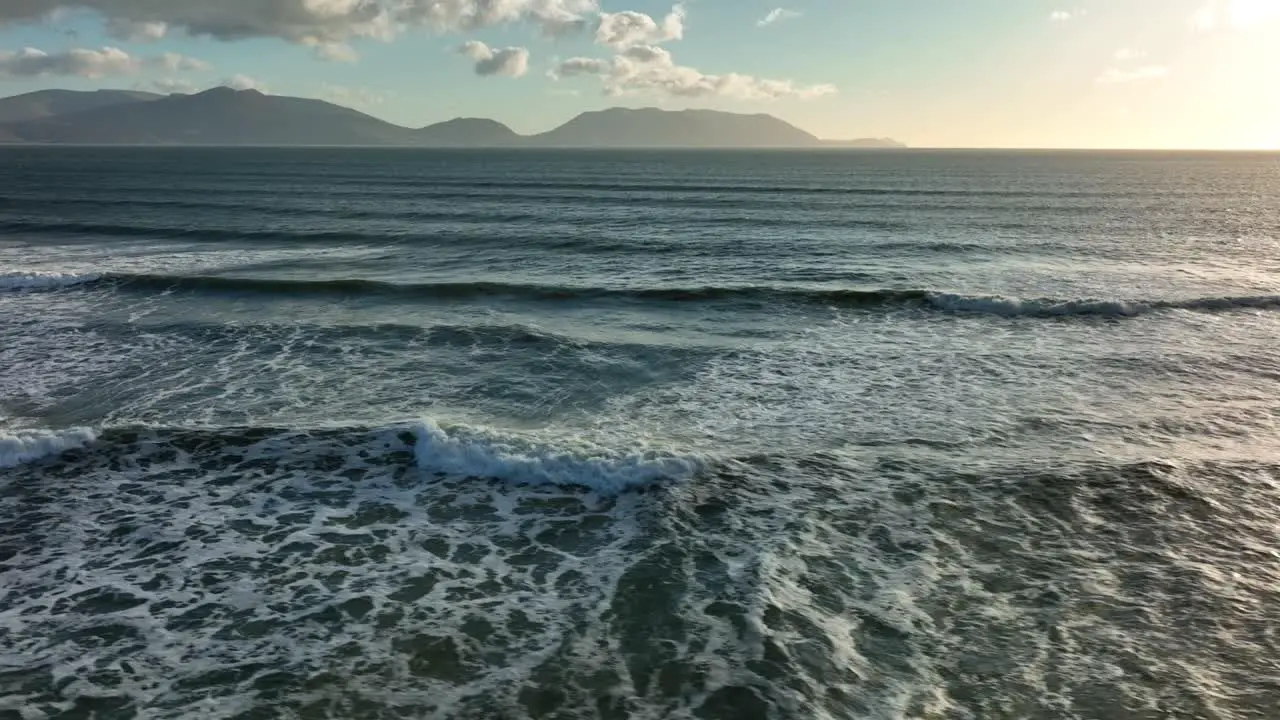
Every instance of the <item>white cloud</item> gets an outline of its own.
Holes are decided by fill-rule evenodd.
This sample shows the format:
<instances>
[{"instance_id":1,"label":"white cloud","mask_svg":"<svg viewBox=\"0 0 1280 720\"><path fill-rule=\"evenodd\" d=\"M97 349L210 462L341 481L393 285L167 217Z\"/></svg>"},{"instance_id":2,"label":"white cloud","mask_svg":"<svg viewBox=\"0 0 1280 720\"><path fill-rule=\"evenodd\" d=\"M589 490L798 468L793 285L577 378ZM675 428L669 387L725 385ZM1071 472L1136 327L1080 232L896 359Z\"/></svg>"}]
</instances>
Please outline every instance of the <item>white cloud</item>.
<instances>
[{"instance_id":1,"label":"white cloud","mask_svg":"<svg viewBox=\"0 0 1280 720\"><path fill-rule=\"evenodd\" d=\"M149 66L165 70L169 72L194 71L208 71L212 66L208 63L198 59L185 56L175 53L169 52L144 61Z\"/></svg>"},{"instance_id":2,"label":"white cloud","mask_svg":"<svg viewBox=\"0 0 1280 720\"><path fill-rule=\"evenodd\" d=\"M1138 60L1146 57L1147 53L1141 50L1130 48L1123 48L1115 52L1114 57L1117 61L1124 62Z\"/></svg>"},{"instance_id":3,"label":"white cloud","mask_svg":"<svg viewBox=\"0 0 1280 720\"><path fill-rule=\"evenodd\" d=\"M25 48L16 52L0 52L0 77L71 76L93 78L134 74L146 69L157 69L172 72L208 70L210 66L202 61L173 53L145 58L136 57L119 48L105 47L99 50L87 49L74 49L57 53L49 53L33 48Z\"/></svg>"},{"instance_id":4,"label":"white cloud","mask_svg":"<svg viewBox=\"0 0 1280 720\"><path fill-rule=\"evenodd\" d=\"M153 82L152 87L159 92L167 94L178 93L184 93L188 94L195 91L195 85L188 80L173 78L163 78Z\"/></svg>"},{"instance_id":5,"label":"white cloud","mask_svg":"<svg viewBox=\"0 0 1280 720\"><path fill-rule=\"evenodd\" d=\"M494 76L519 77L525 75L528 69L529 51L522 47L491 48L482 42L474 40L465 43L458 48L458 52L474 61L475 74L482 76Z\"/></svg>"},{"instance_id":6,"label":"white cloud","mask_svg":"<svg viewBox=\"0 0 1280 720\"><path fill-rule=\"evenodd\" d=\"M775 80L734 73L720 75L706 74L694 68L676 64L671 54L662 47L639 45L624 50L609 61L587 58L572 58L561 63L554 71L556 77L595 75L601 77L606 94L617 95L645 93L688 98L719 96L748 100L768 100L788 97L806 99L835 93L837 88L828 84L801 86L789 80Z\"/></svg>"},{"instance_id":7,"label":"white cloud","mask_svg":"<svg viewBox=\"0 0 1280 720\"><path fill-rule=\"evenodd\" d=\"M343 105L370 106L379 105L384 102L384 96L366 88L352 87L322 83L322 94L325 99Z\"/></svg>"},{"instance_id":8,"label":"white cloud","mask_svg":"<svg viewBox=\"0 0 1280 720\"><path fill-rule=\"evenodd\" d=\"M267 86L260 81L250 76L242 74L237 74L221 82L222 86L242 91L245 90L255 90L265 93L267 92Z\"/></svg>"},{"instance_id":9,"label":"white cloud","mask_svg":"<svg viewBox=\"0 0 1280 720\"><path fill-rule=\"evenodd\" d=\"M1105 71L1097 78L1097 82L1103 84L1115 84L1159 79L1169 76L1169 70L1166 66L1158 65L1148 65L1129 70L1117 68L1110 68Z\"/></svg>"},{"instance_id":10,"label":"white cloud","mask_svg":"<svg viewBox=\"0 0 1280 720\"><path fill-rule=\"evenodd\" d=\"M258 37L278 37L292 42L312 44L342 43L354 38L374 38L388 40L410 27L427 27L440 32L464 32L506 23L527 22L539 27L546 34L559 35L585 26L585 18L598 10L597 0L0 0L0 23L38 21L57 13L79 10L96 11L110 28L129 33L142 27L144 36L164 26L166 32L177 30L192 35L228 40Z\"/></svg>"},{"instance_id":11,"label":"white cloud","mask_svg":"<svg viewBox=\"0 0 1280 720\"><path fill-rule=\"evenodd\" d=\"M31 77L48 75L73 76L92 78L114 75L125 75L137 72L141 66L138 60L119 48L105 47L100 50L78 49L52 54L33 48L25 48L16 52L0 52L0 77Z\"/></svg>"},{"instance_id":12,"label":"white cloud","mask_svg":"<svg viewBox=\"0 0 1280 720\"><path fill-rule=\"evenodd\" d=\"M328 61L337 62L353 63L359 61L359 54L350 46L344 43L331 42L315 43L315 54L317 58Z\"/></svg>"},{"instance_id":13,"label":"white cloud","mask_svg":"<svg viewBox=\"0 0 1280 720\"><path fill-rule=\"evenodd\" d=\"M166 37L168 30L168 23L160 21L135 21L124 18L112 18L107 23L107 31L110 36L120 40L136 42L157 40Z\"/></svg>"},{"instance_id":14,"label":"white cloud","mask_svg":"<svg viewBox=\"0 0 1280 720\"><path fill-rule=\"evenodd\" d=\"M521 21L532 22L547 36L559 36L585 27L584 15L595 13L599 8L596 0L374 0L372 1L399 7L393 14L397 21L412 25L422 25L440 32L467 32L486 27Z\"/></svg>"},{"instance_id":15,"label":"white cloud","mask_svg":"<svg viewBox=\"0 0 1280 720\"><path fill-rule=\"evenodd\" d=\"M1069 21L1074 17L1070 11L1062 10L1055 10L1050 13L1050 21L1057 23L1064 23Z\"/></svg>"},{"instance_id":16,"label":"white cloud","mask_svg":"<svg viewBox=\"0 0 1280 720\"><path fill-rule=\"evenodd\" d=\"M619 50L638 45L656 45L667 41L683 39L685 11L682 5L676 5L660 24L647 14L633 11L626 11L615 13L601 13L595 39L598 44Z\"/></svg>"},{"instance_id":17,"label":"white cloud","mask_svg":"<svg viewBox=\"0 0 1280 720\"><path fill-rule=\"evenodd\" d=\"M609 60L581 57L573 57L562 62L548 74L554 79L587 75L602 75L608 72L612 66Z\"/></svg>"},{"instance_id":18,"label":"white cloud","mask_svg":"<svg viewBox=\"0 0 1280 720\"><path fill-rule=\"evenodd\" d=\"M757 22L757 27L764 27L780 21L800 17L802 13L792 10L780 7L772 10Z\"/></svg>"}]
</instances>

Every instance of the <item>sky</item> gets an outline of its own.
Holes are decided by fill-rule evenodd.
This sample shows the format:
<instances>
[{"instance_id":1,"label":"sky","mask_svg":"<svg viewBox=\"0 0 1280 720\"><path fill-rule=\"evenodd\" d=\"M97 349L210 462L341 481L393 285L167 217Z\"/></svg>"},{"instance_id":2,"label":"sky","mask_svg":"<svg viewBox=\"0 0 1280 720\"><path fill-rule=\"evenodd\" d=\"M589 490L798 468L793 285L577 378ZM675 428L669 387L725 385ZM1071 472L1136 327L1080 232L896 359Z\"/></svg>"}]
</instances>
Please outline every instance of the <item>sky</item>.
<instances>
[{"instance_id":1,"label":"sky","mask_svg":"<svg viewBox=\"0 0 1280 720\"><path fill-rule=\"evenodd\" d=\"M402 125L416 127L457 117L492 117L524 133L547 130L583 111L615 106L696 107L776 115L824 138L892 137L919 147L1173 148L1280 149L1280 0L688 0L680 5L654 0L0 0L0 97L47 88L126 88L165 92L193 92L220 85L335 101Z\"/></svg>"}]
</instances>

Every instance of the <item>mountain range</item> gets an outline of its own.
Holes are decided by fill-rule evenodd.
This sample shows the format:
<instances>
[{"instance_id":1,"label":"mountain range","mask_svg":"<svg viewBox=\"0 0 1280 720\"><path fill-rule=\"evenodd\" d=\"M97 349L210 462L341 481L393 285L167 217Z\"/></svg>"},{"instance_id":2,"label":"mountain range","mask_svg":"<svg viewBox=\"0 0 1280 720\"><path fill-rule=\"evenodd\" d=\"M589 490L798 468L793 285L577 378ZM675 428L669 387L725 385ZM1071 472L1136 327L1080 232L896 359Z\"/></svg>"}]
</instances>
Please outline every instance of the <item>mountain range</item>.
<instances>
[{"instance_id":1,"label":"mountain range","mask_svg":"<svg viewBox=\"0 0 1280 720\"><path fill-rule=\"evenodd\" d=\"M136 91L104 90L90 92L48 90L0 99L0 142L54 144L329 146L626 148L631 147L744 147L811 148L833 146L873 148L906 147L892 140L875 138L846 141L826 141L768 114L740 114L707 110L668 111L652 108L617 108L583 113L561 126L541 134L522 136L495 120L464 117L416 129L399 126L349 108L320 100L268 95L255 90L237 90L221 87L199 93L163 95Z\"/></svg>"}]
</instances>

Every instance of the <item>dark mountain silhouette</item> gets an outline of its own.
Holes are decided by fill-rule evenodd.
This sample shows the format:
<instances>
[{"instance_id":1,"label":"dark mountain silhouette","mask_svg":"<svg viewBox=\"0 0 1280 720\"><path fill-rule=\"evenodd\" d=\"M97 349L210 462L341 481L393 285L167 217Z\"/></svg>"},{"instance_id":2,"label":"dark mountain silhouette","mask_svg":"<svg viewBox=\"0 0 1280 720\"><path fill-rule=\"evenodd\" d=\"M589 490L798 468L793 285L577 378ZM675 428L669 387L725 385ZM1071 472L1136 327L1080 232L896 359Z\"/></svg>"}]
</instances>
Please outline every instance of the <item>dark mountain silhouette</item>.
<instances>
[{"instance_id":1,"label":"dark mountain silhouette","mask_svg":"<svg viewBox=\"0 0 1280 720\"><path fill-rule=\"evenodd\" d=\"M415 133L415 144L433 147L507 147L519 144L523 138L505 125L494 120L478 118L458 118L422 128Z\"/></svg>"},{"instance_id":2,"label":"dark mountain silhouette","mask_svg":"<svg viewBox=\"0 0 1280 720\"><path fill-rule=\"evenodd\" d=\"M59 90L43 90L0 99L0 123L15 123L35 120L124 104L161 99L164 95L138 91L116 90L81 91Z\"/></svg>"},{"instance_id":3,"label":"dark mountain silhouette","mask_svg":"<svg viewBox=\"0 0 1280 720\"><path fill-rule=\"evenodd\" d=\"M25 141L50 143L116 144L308 145L412 145L412 131L347 108L318 100L268 96L256 90L237 91L227 88L216 88L193 95L173 95L158 100L131 103L57 116L43 120L10 125L9 129Z\"/></svg>"},{"instance_id":4,"label":"dark mountain silhouette","mask_svg":"<svg viewBox=\"0 0 1280 720\"><path fill-rule=\"evenodd\" d=\"M615 108L607 110L583 113L556 129L530 138L532 144L547 147L810 147L821 144L816 137L775 117L763 114L747 115L707 110L666 111L655 108L632 109Z\"/></svg>"},{"instance_id":5,"label":"dark mountain silhouette","mask_svg":"<svg viewBox=\"0 0 1280 720\"><path fill-rule=\"evenodd\" d=\"M236 90L221 87L196 94L163 96L125 91L80 92L48 91L0 100L0 109L8 108L20 121L0 122L0 142L96 144L375 146L414 147L577 147L593 148L768 147L792 148L821 147L827 144L806 132L775 117L763 114L748 115L706 110L614 109L583 113L554 130L534 136L520 136L501 123L489 119L459 118L418 129L401 127L358 111L319 100L267 95L255 90ZM888 139L840 142L861 147L897 146Z\"/></svg>"}]
</instances>

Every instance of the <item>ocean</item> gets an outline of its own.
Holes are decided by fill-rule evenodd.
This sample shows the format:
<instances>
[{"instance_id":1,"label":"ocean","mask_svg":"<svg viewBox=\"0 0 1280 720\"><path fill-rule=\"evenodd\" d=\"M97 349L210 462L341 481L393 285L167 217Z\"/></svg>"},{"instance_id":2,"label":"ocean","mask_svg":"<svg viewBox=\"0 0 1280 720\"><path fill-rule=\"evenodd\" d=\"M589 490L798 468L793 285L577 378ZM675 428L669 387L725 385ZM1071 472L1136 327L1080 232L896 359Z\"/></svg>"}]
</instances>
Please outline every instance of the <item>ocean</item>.
<instances>
[{"instance_id":1,"label":"ocean","mask_svg":"<svg viewBox=\"0 0 1280 720\"><path fill-rule=\"evenodd\" d=\"M886 718L1271 718L1280 704L1280 154L915 151L420 151L353 149L13 148L0 150L0 718Z\"/></svg>"}]
</instances>

